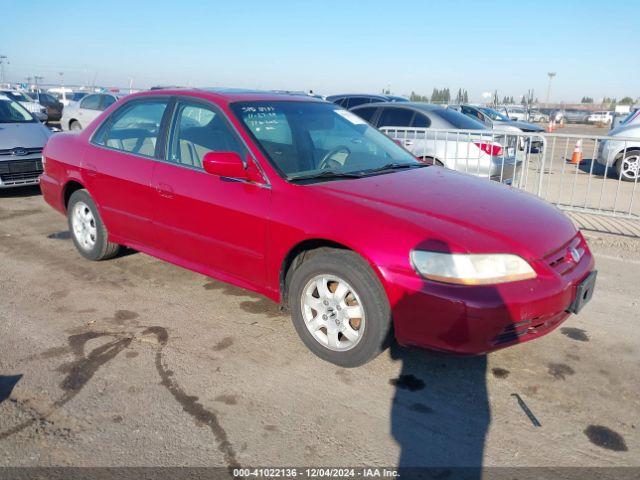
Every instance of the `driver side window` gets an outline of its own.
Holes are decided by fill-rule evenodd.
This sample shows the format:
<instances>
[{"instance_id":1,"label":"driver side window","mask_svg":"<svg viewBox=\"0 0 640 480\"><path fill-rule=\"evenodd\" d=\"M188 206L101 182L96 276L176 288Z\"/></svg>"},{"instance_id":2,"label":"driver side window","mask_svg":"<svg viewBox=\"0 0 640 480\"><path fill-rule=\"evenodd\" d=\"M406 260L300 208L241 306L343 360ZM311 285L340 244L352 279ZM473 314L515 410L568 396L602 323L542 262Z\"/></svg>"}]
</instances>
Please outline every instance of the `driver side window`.
<instances>
[{"instance_id":1,"label":"driver side window","mask_svg":"<svg viewBox=\"0 0 640 480\"><path fill-rule=\"evenodd\" d=\"M197 168L202 168L202 161L205 154L211 151L226 152L236 152L245 158L246 152L244 147L224 119L220 113L204 105L185 103L180 103L176 112L169 149L169 160L174 163Z\"/></svg>"}]
</instances>

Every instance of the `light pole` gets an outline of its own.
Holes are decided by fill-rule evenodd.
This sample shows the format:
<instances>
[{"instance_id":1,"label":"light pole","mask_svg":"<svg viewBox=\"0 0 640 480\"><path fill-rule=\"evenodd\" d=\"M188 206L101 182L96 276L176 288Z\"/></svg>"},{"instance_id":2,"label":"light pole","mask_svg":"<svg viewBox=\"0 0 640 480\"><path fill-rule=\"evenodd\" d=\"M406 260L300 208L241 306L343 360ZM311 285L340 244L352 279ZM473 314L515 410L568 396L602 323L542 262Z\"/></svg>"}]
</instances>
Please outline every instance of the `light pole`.
<instances>
[{"instance_id":1,"label":"light pole","mask_svg":"<svg viewBox=\"0 0 640 480\"><path fill-rule=\"evenodd\" d=\"M549 79L548 81L548 85L546 98L546 102L547 104L550 103L550 99L551 87L552 81L556 74L555 72L550 72L547 74Z\"/></svg>"},{"instance_id":2,"label":"light pole","mask_svg":"<svg viewBox=\"0 0 640 480\"><path fill-rule=\"evenodd\" d=\"M5 82L5 66L4 68L5 63L9 64L8 60L8 57L5 55L0 55L0 83L4 84Z\"/></svg>"},{"instance_id":3,"label":"light pole","mask_svg":"<svg viewBox=\"0 0 640 480\"><path fill-rule=\"evenodd\" d=\"M60 77L60 85L62 89L64 86L64 72L58 72L58 73Z\"/></svg>"},{"instance_id":4,"label":"light pole","mask_svg":"<svg viewBox=\"0 0 640 480\"><path fill-rule=\"evenodd\" d=\"M44 79L44 76L34 75L35 91L39 93L39 91L38 82Z\"/></svg>"}]
</instances>

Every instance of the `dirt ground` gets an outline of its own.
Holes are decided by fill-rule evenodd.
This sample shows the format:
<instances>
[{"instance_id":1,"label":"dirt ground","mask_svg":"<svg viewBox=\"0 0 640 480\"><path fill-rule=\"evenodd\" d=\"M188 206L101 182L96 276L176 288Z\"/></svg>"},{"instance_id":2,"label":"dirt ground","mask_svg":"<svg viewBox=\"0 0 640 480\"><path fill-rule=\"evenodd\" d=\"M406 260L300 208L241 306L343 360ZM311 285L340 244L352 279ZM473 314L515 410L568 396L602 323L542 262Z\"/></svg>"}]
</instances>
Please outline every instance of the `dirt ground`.
<instances>
[{"instance_id":1,"label":"dirt ground","mask_svg":"<svg viewBox=\"0 0 640 480\"><path fill-rule=\"evenodd\" d=\"M37 189L0 192L0 466L66 466L363 466L431 465L440 466L640 466L640 346L638 281L640 277L640 241L589 233L599 271L597 290L591 303L558 330L541 339L481 357L462 358L395 347L364 367L346 370L321 361L308 352L297 337L288 317L268 300L135 252L99 264L83 260L69 239L65 219L45 205Z\"/></svg>"}]
</instances>

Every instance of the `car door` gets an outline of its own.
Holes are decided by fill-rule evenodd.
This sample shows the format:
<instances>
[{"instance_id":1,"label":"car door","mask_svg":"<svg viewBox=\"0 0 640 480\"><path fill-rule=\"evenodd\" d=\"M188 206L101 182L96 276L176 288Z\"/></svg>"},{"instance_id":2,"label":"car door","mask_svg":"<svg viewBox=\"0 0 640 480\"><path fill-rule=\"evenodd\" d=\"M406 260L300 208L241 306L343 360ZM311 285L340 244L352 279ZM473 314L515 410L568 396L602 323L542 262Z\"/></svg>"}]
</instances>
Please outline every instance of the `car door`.
<instances>
[{"instance_id":1,"label":"car door","mask_svg":"<svg viewBox=\"0 0 640 480\"><path fill-rule=\"evenodd\" d=\"M154 168L163 118L169 102L169 98L154 97L133 100L125 104L110 115L98 129L91 140L90 146L85 152L82 164L86 178L87 188L97 203L102 217L110 233L125 240L127 244L135 248L157 247L156 237L151 227L153 201L157 200L155 192L151 187L152 173Z\"/></svg>"},{"instance_id":2,"label":"car door","mask_svg":"<svg viewBox=\"0 0 640 480\"><path fill-rule=\"evenodd\" d=\"M101 98L101 94L93 94L85 96L80 102L77 114L77 119L83 128L93 121L101 112L100 108Z\"/></svg>"},{"instance_id":3,"label":"car door","mask_svg":"<svg viewBox=\"0 0 640 480\"><path fill-rule=\"evenodd\" d=\"M253 162L246 148L221 111L211 103L185 99L177 102L174 112L164 162L158 162L154 171L152 184L156 192L154 215L154 225L168 260L215 277L248 286L262 283L265 278L265 247L270 198L270 189L266 182L250 182L211 175L203 170L202 159L208 151L235 151L249 162Z\"/></svg>"}]
</instances>

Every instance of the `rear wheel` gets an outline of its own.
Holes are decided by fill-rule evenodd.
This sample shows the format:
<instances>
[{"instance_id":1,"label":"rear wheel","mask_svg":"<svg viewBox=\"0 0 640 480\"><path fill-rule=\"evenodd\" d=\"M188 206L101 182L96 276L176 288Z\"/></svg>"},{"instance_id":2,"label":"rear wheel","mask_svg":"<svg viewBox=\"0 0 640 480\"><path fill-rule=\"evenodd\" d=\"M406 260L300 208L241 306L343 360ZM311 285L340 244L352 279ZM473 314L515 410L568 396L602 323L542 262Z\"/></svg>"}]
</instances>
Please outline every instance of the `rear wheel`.
<instances>
[{"instance_id":1,"label":"rear wheel","mask_svg":"<svg viewBox=\"0 0 640 480\"><path fill-rule=\"evenodd\" d=\"M76 120L72 120L69 125L70 130L78 131L83 129L80 123Z\"/></svg>"},{"instance_id":2,"label":"rear wheel","mask_svg":"<svg viewBox=\"0 0 640 480\"><path fill-rule=\"evenodd\" d=\"M353 252L327 248L320 251L304 262L289 275L289 299L294 327L305 345L320 358L343 367L355 367L366 363L374 358L386 348L391 324L391 316L386 294L375 274L364 260Z\"/></svg>"},{"instance_id":3,"label":"rear wheel","mask_svg":"<svg viewBox=\"0 0 640 480\"><path fill-rule=\"evenodd\" d=\"M639 181L640 177L640 151L628 151L619 154L616 158L616 173L618 177L625 181L634 182Z\"/></svg>"},{"instance_id":4,"label":"rear wheel","mask_svg":"<svg viewBox=\"0 0 640 480\"><path fill-rule=\"evenodd\" d=\"M94 202L86 190L76 190L71 196L68 205L67 210L69 230L74 243L78 250L85 258L96 261L108 259L116 255L120 249L119 245L108 241L108 233L100 217Z\"/></svg>"}]
</instances>

